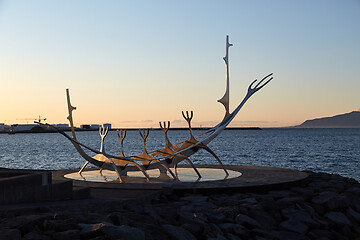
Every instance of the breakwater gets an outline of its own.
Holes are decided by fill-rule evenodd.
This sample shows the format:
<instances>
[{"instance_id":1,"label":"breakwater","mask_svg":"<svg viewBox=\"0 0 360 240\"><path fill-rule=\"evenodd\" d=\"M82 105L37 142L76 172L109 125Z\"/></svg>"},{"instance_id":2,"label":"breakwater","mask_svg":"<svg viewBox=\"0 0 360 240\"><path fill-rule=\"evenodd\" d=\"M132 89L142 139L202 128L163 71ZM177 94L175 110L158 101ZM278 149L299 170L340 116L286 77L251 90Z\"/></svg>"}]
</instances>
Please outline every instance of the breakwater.
<instances>
[{"instance_id":1,"label":"breakwater","mask_svg":"<svg viewBox=\"0 0 360 240\"><path fill-rule=\"evenodd\" d=\"M310 173L308 180L301 185L279 190L275 190L263 192L246 192L230 194L220 194L200 195L196 194L180 195L162 193L151 198L133 201L107 201L92 203L78 203L70 201L67 205L61 207L47 206L23 209L1 210L0 238L19 239L155 239L360 239L360 184L353 179L324 173Z\"/></svg>"}]
</instances>

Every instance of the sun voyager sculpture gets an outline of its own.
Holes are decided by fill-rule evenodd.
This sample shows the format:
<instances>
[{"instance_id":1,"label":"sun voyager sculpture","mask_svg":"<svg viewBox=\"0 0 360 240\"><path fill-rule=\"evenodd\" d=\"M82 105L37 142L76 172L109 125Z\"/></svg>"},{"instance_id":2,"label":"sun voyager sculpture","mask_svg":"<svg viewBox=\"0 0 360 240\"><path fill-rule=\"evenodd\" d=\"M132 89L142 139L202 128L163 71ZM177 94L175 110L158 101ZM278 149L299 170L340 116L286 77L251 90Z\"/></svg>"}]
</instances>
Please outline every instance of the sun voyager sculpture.
<instances>
[{"instance_id":1,"label":"sun voyager sculpture","mask_svg":"<svg viewBox=\"0 0 360 240\"><path fill-rule=\"evenodd\" d=\"M73 120L73 111L77 109L71 103L69 90L66 88L68 111L69 114L67 118L70 124L72 136L67 135L65 132L51 125L40 123L39 124L48 126L55 129L69 140L82 157L86 160L84 166L79 170L80 175L89 162L100 169L100 174L103 169L114 170L118 177L120 183L124 182L122 176L126 176L130 165L135 166L144 176L149 183L150 178L146 170L154 169L158 169L161 174L170 174L175 181L177 177L170 168L176 168L178 164L183 161L188 162L193 169L198 178L202 177L196 167L190 159L190 157L201 149L210 153L217 161L227 177L228 172L218 157L207 145L227 127L250 97L262 88L272 80L272 73L266 76L260 81L254 80L249 86L246 95L239 105L230 113L229 108L229 48L234 45L229 43L229 36L226 36L226 54L224 58L226 69L226 90L224 96L217 101L225 106L225 115L222 121L215 126L198 136L193 136L191 125L191 121L193 117L193 111L182 112L183 118L187 121L191 138L187 140L176 144L172 144L169 139L167 134L170 127L170 121L159 123L165 138L165 146L159 150L148 152L146 148L146 140L149 134L149 129L140 129L139 132L143 140L143 153L135 156L125 156L123 149L123 142L126 136L126 130L117 130L117 135L120 141L120 154L117 156L112 155L105 152L104 143L105 138L109 130L102 127L99 130L101 138L101 145L100 150L93 149L83 144L77 140ZM84 151L85 148L96 155L91 156Z\"/></svg>"}]
</instances>

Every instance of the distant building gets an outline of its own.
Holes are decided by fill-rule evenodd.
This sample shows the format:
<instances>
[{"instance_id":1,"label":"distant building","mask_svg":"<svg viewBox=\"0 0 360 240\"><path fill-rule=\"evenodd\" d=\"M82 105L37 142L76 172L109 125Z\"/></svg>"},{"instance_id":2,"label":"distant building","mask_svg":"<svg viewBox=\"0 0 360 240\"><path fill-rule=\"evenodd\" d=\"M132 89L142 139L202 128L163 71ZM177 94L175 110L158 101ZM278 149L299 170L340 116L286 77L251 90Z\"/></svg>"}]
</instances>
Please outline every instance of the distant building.
<instances>
[{"instance_id":1,"label":"distant building","mask_svg":"<svg viewBox=\"0 0 360 240\"><path fill-rule=\"evenodd\" d=\"M104 123L103 126L105 128L111 129L111 126L113 126L109 123Z\"/></svg>"},{"instance_id":2,"label":"distant building","mask_svg":"<svg viewBox=\"0 0 360 240\"><path fill-rule=\"evenodd\" d=\"M79 126L81 127L79 128L84 129L91 129L91 126L88 124L83 124Z\"/></svg>"},{"instance_id":3,"label":"distant building","mask_svg":"<svg viewBox=\"0 0 360 240\"><path fill-rule=\"evenodd\" d=\"M99 129L101 125L97 124L91 124L91 129Z\"/></svg>"},{"instance_id":4,"label":"distant building","mask_svg":"<svg viewBox=\"0 0 360 240\"><path fill-rule=\"evenodd\" d=\"M64 130L69 129L69 124L52 124L53 126L59 129Z\"/></svg>"},{"instance_id":5,"label":"distant building","mask_svg":"<svg viewBox=\"0 0 360 240\"><path fill-rule=\"evenodd\" d=\"M15 124L11 125L11 127L12 128L14 132L23 132L32 131L30 130L39 125L36 124Z\"/></svg>"},{"instance_id":6,"label":"distant building","mask_svg":"<svg viewBox=\"0 0 360 240\"><path fill-rule=\"evenodd\" d=\"M4 123L0 123L0 132L5 132L9 130L9 126L5 125Z\"/></svg>"}]
</instances>

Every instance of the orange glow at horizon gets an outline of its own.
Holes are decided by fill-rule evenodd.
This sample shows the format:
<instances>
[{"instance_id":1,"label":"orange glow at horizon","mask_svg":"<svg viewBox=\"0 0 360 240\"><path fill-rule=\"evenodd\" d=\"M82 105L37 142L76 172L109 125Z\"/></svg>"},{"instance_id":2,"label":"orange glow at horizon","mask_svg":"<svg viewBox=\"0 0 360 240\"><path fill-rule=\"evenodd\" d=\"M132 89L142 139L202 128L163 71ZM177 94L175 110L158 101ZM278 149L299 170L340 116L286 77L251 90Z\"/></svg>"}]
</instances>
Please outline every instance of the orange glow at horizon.
<instances>
[{"instance_id":1,"label":"orange glow at horizon","mask_svg":"<svg viewBox=\"0 0 360 240\"><path fill-rule=\"evenodd\" d=\"M118 1L89 2L85 11L81 2L48 1L31 2L22 0L1 2L0 17L0 88L0 123L10 124L21 123L32 123L31 118L45 117L50 124L68 123L65 89L69 88L73 105L78 108L74 112L75 125L112 123L113 127L156 128L159 121L171 121L171 127L187 127L180 111L194 110L193 127L212 127L224 118L224 107L216 101L224 95L226 74L223 58L225 54L225 39L228 34L232 45L229 51L230 93L230 112L241 102L251 82L273 72L275 79L248 100L230 126L236 127L286 127L300 124L305 120L350 112L359 108L360 71L360 31L355 30L360 19L358 2L350 1L345 3L324 1L286 2L277 0L270 2L248 2L236 1L226 4L219 2L206 3L199 1L190 4L186 2L141 1L134 3Z\"/></svg>"}]
</instances>

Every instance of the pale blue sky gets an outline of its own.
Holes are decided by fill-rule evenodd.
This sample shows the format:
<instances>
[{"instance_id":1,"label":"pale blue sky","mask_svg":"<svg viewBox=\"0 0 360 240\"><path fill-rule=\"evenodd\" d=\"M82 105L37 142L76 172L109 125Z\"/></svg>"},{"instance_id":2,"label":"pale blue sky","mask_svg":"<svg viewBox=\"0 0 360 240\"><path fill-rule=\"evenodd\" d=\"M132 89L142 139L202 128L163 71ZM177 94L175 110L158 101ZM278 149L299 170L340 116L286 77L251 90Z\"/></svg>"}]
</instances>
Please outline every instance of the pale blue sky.
<instances>
[{"instance_id":1,"label":"pale blue sky","mask_svg":"<svg viewBox=\"0 0 360 240\"><path fill-rule=\"evenodd\" d=\"M28 1L15 1L0 1L0 79L3 92L0 97L0 122L21 122L19 119L42 115L48 118L50 123L66 122L65 88L70 88L74 105L78 107L75 117L78 124L111 122L115 126L141 126L156 127L159 120L171 120L180 126L181 110L195 110L194 125L210 125L222 119L223 107L215 101L223 96L225 88L225 68L222 58L225 53L225 38L228 33L234 46L230 48L231 110L241 101L249 84L256 78L260 78L274 71L274 80L251 99L236 119L234 126L286 126L300 123L306 119L348 112L360 108L360 0L272 1Z\"/></svg>"}]
</instances>

